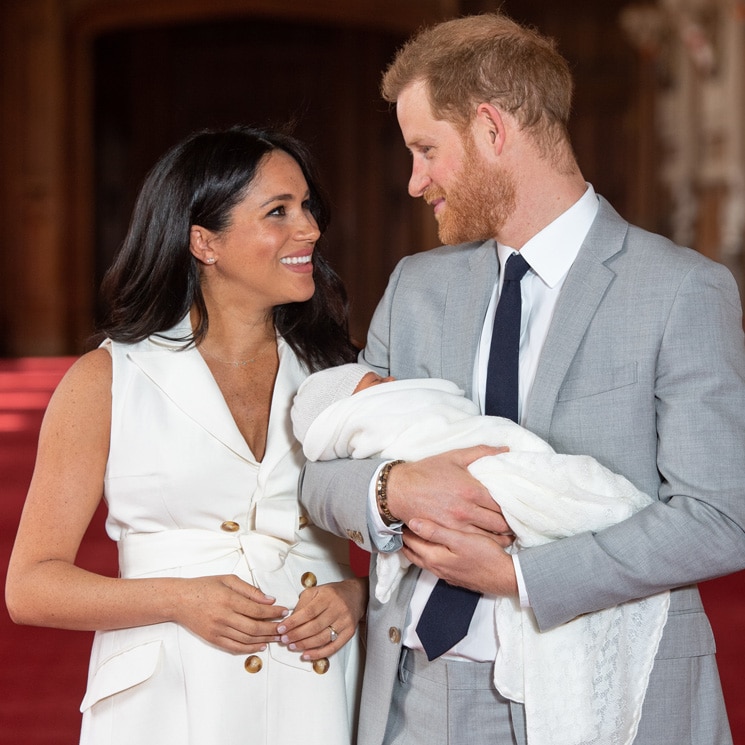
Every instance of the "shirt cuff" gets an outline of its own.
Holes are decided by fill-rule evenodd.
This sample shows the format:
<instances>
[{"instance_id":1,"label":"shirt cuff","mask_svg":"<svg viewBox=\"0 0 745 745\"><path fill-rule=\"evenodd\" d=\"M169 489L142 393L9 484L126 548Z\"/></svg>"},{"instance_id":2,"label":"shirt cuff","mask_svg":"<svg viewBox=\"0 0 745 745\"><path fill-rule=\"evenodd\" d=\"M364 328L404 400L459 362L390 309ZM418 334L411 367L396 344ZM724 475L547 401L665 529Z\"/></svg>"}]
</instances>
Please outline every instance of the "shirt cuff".
<instances>
[{"instance_id":1,"label":"shirt cuff","mask_svg":"<svg viewBox=\"0 0 745 745\"><path fill-rule=\"evenodd\" d=\"M518 588L520 605L523 608L527 608L531 607L526 587L520 565L519 557L517 553L511 555L515 571Z\"/></svg>"},{"instance_id":2,"label":"shirt cuff","mask_svg":"<svg viewBox=\"0 0 745 745\"><path fill-rule=\"evenodd\" d=\"M376 489L377 480L381 470L389 460L380 464L379 468L375 471L370 482L368 493L368 504L367 509L369 534L374 545L379 552L391 552L402 548L402 529L403 523L400 521L387 525L381 516L377 506Z\"/></svg>"}]
</instances>

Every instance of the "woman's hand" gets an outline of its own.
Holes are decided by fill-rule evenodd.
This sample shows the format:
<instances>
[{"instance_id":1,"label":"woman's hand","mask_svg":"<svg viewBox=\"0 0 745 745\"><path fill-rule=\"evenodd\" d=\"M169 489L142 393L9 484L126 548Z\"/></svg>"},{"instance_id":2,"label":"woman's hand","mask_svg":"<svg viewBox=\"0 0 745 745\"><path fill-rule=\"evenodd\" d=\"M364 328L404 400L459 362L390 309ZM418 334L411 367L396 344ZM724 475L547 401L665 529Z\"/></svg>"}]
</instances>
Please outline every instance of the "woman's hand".
<instances>
[{"instance_id":1,"label":"woman's hand","mask_svg":"<svg viewBox=\"0 0 745 745\"><path fill-rule=\"evenodd\" d=\"M366 579L356 578L317 586L303 590L293 613L282 621L276 629L281 636L281 641L288 645L290 649L304 652L302 658L311 661L331 656L351 639L366 609L368 592Z\"/></svg>"},{"instance_id":2,"label":"woman's hand","mask_svg":"<svg viewBox=\"0 0 745 745\"><path fill-rule=\"evenodd\" d=\"M268 643L281 641L275 624L288 613L288 609L275 605L275 599L264 594L257 588L233 575L223 575L180 580L174 603L174 620L210 643L233 653L254 653L265 649Z\"/></svg>"}]
</instances>

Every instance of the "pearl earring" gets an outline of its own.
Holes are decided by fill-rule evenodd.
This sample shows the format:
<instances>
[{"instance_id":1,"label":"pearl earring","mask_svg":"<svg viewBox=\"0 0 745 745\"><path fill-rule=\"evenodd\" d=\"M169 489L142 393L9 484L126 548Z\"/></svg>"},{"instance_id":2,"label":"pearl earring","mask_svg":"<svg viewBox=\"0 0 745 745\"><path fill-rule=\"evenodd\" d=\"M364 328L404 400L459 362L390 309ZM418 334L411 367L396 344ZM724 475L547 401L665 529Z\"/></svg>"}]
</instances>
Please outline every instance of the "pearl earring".
<instances>
[{"instance_id":1,"label":"pearl earring","mask_svg":"<svg viewBox=\"0 0 745 745\"><path fill-rule=\"evenodd\" d=\"M214 257L210 257L206 260L208 264L214 264L216 260Z\"/></svg>"}]
</instances>

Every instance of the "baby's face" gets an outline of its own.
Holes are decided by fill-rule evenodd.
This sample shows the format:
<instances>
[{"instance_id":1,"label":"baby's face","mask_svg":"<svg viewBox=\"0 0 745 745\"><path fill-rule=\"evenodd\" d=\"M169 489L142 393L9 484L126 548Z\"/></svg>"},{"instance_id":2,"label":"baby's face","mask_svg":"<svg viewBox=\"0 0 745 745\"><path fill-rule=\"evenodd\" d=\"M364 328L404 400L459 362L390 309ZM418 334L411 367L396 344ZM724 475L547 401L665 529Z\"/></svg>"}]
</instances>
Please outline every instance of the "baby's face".
<instances>
[{"instance_id":1,"label":"baby's face","mask_svg":"<svg viewBox=\"0 0 745 745\"><path fill-rule=\"evenodd\" d=\"M395 380L395 377L389 376L384 378L374 372L370 371L364 375L354 390L353 394L378 384L389 382Z\"/></svg>"}]
</instances>

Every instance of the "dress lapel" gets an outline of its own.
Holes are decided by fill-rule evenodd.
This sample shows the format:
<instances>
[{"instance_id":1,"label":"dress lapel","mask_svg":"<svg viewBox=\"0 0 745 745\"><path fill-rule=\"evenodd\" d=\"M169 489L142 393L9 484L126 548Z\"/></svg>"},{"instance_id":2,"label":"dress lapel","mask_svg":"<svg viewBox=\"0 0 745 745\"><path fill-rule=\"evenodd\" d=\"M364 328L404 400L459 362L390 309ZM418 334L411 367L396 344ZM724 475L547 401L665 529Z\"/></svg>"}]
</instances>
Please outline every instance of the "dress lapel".
<instances>
[{"instance_id":1,"label":"dress lapel","mask_svg":"<svg viewBox=\"0 0 745 745\"><path fill-rule=\"evenodd\" d=\"M297 389L308 374L283 338L278 337L279 367L273 392L267 436L266 452L259 468L256 495L255 527L257 531L291 542L297 540L296 533L300 525L300 511L298 499L298 478L304 459L300 443L293 437L290 410Z\"/></svg>"},{"instance_id":2,"label":"dress lapel","mask_svg":"<svg viewBox=\"0 0 745 745\"><path fill-rule=\"evenodd\" d=\"M202 357L196 349L180 350L131 351L128 356L163 394L207 432L243 459L256 462L236 425L221 392Z\"/></svg>"},{"instance_id":3,"label":"dress lapel","mask_svg":"<svg viewBox=\"0 0 745 745\"><path fill-rule=\"evenodd\" d=\"M291 450L301 451L301 444L295 439L292 429L290 410L296 393L300 385L308 374L289 346L282 337L278 337L279 366L273 392L269 420L266 451L262 464L262 470L271 471L278 461L282 459Z\"/></svg>"},{"instance_id":4,"label":"dress lapel","mask_svg":"<svg viewBox=\"0 0 745 745\"><path fill-rule=\"evenodd\" d=\"M255 463L255 459L237 427L220 390L199 352L192 346L184 348L184 342L172 341L167 337L179 338L189 334L191 330L187 316L180 324L162 336L154 336L135 346L128 353L128 357L169 400L211 435L243 459Z\"/></svg>"}]
</instances>

